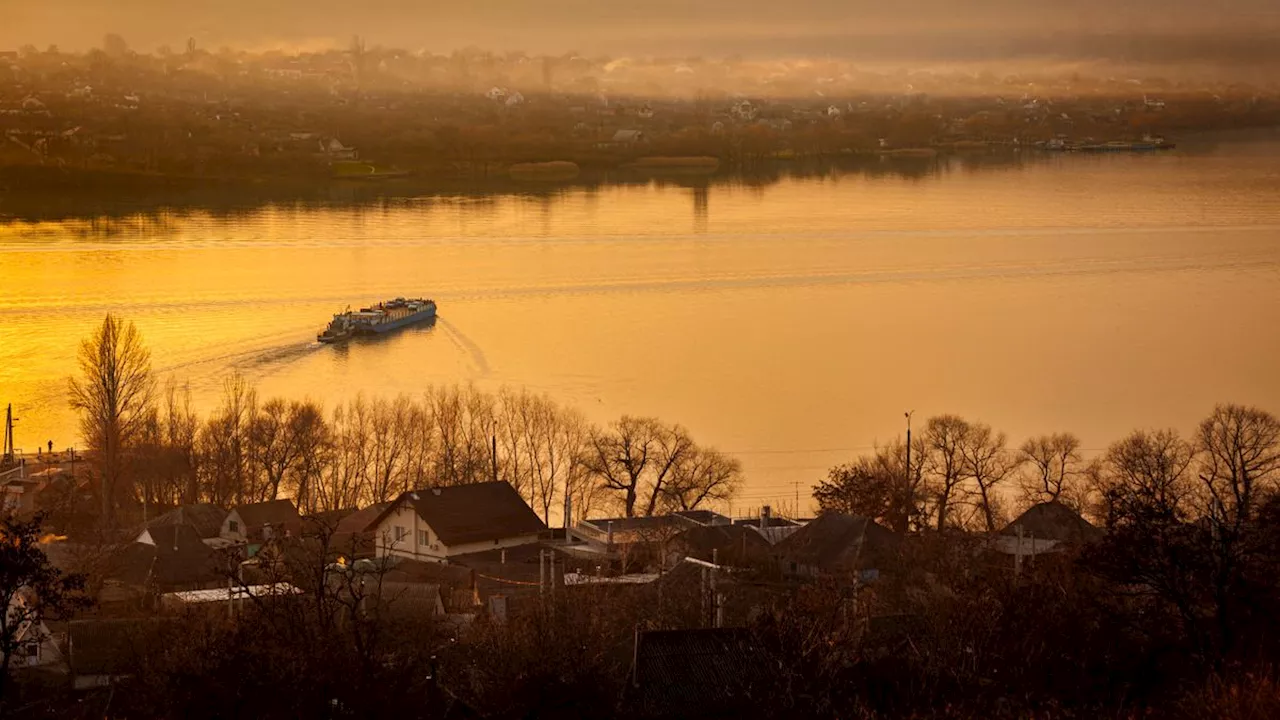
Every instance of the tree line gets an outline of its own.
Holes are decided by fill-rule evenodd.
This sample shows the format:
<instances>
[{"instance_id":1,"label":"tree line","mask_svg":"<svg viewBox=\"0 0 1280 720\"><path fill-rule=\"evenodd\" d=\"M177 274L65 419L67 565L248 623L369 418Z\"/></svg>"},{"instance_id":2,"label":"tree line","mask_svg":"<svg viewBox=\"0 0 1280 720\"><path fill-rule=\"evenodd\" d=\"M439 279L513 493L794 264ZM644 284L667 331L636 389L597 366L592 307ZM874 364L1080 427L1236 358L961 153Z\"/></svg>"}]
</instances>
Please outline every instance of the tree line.
<instances>
[{"instance_id":1,"label":"tree line","mask_svg":"<svg viewBox=\"0 0 1280 720\"><path fill-rule=\"evenodd\" d=\"M897 531L962 529L996 531L1010 520L1011 510L1046 502L1059 502L1109 528L1141 501L1159 504L1175 516L1250 517L1262 498L1274 492L1280 479L1280 419L1256 407L1227 404L1216 407L1188 440L1172 429L1134 431L1092 459L1085 459L1078 436L1065 432L1035 436L1012 448L1005 435L984 424L952 415L933 416L908 444L899 439L831 470L813 489L821 509L869 516Z\"/></svg>"},{"instance_id":2,"label":"tree line","mask_svg":"<svg viewBox=\"0 0 1280 720\"><path fill-rule=\"evenodd\" d=\"M743 481L740 462L712 448L697 443L686 428L653 418L625 416L604 426L593 425L576 409L558 404L548 396L507 388L489 394L470 386L426 387L420 395L389 398L356 396L326 411L319 401L260 397L249 381L235 374L224 381L220 403L204 418L193 407L189 389L171 382L160 388L151 369L150 354L133 324L109 314L80 350L80 375L70 380L71 404L79 413L102 524L112 528L118 508L139 503L145 508L200 502L229 506L291 497L304 515L389 501L407 490L498 480L509 482L547 523L569 500L575 518L593 511L615 511L630 516L699 508L729 499Z\"/></svg>"}]
</instances>

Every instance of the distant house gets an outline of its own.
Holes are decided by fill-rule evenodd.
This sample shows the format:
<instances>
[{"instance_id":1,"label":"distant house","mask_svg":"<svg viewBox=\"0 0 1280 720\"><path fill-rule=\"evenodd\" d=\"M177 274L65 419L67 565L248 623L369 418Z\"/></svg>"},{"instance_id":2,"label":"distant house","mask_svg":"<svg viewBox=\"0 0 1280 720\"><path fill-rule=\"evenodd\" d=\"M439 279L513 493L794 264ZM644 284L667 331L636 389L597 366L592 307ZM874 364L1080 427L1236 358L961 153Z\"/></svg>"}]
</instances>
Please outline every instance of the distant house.
<instances>
[{"instance_id":1,"label":"distant house","mask_svg":"<svg viewBox=\"0 0 1280 720\"><path fill-rule=\"evenodd\" d=\"M636 636L631 680L624 693L623 703L629 716L648 718L739 718L756 714L753 703L765 699L769 674L766 662L750 633L741 629L703 628L688 630L658 630L642 632Z\"/></svg>"},{"instance_id":2,"label":"distant house","mask_svg":"<svg viewBox=\"0 0 1280 720\"><path fill-rule=\"evenodd\" d=\"M454 556L492 549L534 544L546 527L510 484L504 481L497 481L440 488L430 488L403 493L371 524L376 540L378 557L397 556L413 559L443 562Z\"/></svg>"},{"instance_id":3,"label":"distant house","mask_svg":"<svg viewBox=\"0 0 1280 720\"><path fill-rule=\"evenodd\" d=\"M195 529L188 525L158 525L144 530L134 543L123 548L108 560L106 574L107 583L125 587L123 595L134 597L181 590L193 590L219 586L225 582L225 566L219 560L215 551L201 539Z\"/></svg>"},{"instance_id":4,"label":"distant house","mask_svg":"<svg viewBox=\"0 0 1280 720\"><path fill-rule=\"evenodd\" d=\"M1058 552L1068 547L1077 546L1098 540L1105 532L1087 521L1075 511L1060 502L1051 501L1034 505L1003 529L992 541L992 550L1007 555L1033 556L1048 552Z\"/></svg>"},{"instance_id":5,"label":"distant house","mask_svg":"<svg viewBox=\"0 0 1280 720\"><path fill-rule=\"evenodd\" d=\"M141 542L148 529L165 526L182 525L190 526L201 540L212 546L217 545L221 535L221 530L228 513L225 509L216 505L204 503L198 503L179 506L149 521L137 540Z\"/></svg>"},{"instance_id":6,"label":"distant house","mask_svg":"<svg viewBox=\"0 0 1280 720\"><path fill-rule=\"evenodd\" d=\"M272 501L237 506L229 512L223 521L219 533L222 538L235 542L243 543L248 542L259 543L273 538L301 534L301 519L292 501L286 498Z\"/></svg>"},{"instance_id":7,"label":"distant house","mask_svg":"<svg viewBox=\"0 0 1280 720\"><path fill-rule=\"evenodd\" d=\"M24 621L17 629L13 637L14 646L16 650L11 662L13 668L28 667L41 667L60 664L63 660L56 638L42 621ZM20 588L12 597L8 611L10 618L17 618L29 608L30 592L28 588Z\"/></svg>"},{"instance_id":8,"label":"distant house","mask_svg":"<svg viewBox=\"0 0 1280 720\"><path fill-rule=\"evenodd\" d=\"M335 138L331 138L326 142L320 142L320 151L322 155L330 160L354 160L358 159L358 153L356 149L352 147L344 146L343 143Z\"/></svg>"},{"instance_id":9,"label":"distant house","mask_svg":"<svg viewBox=\"0 0 1280 720\"><path fill-rule=\"evenodd\" d=\"M757 566L768 563L772 556L772 545L754 528L735 525L718 525L691 528L672 538L667 544L668 566L673 566L683 558L690 557L708 562L716 561L720 564L739 567Z\"/></svg>"},{"instance_id":10,"label":"distant house","mask_svg":"<svg viewBox=\"0 0 1280 720\"><path fill-rule=\"evenodd\" d=\"M331 549L339 554L354 559L375 557L376 553L376 536L372 525L391 504L390 502L374 504L343 516L333 528L329 543ZM304 533L308 532L308 528L304 528Z\"/></svg>"},{"instance_id":11,"label":"distant house","mask_svg":"<svg viewBox=\"0 0 1280 720\"><path fill-rule=\"evenodd\" d=\"M643 131L635 129L620 129L615 132L611 139L611 143L621 146L628 147L644 143L648 141L647 135Z\"/></svg>"},{"instance_id":12,"label":"distant house","mask_svg":"<svg viewBox=\"0 0 1280 720\"><path fill-rule=\"evenodd\" d=\"M868 518L834 513L824 513L797 530L774 547L784 573L806 576L829 574L859 574L864 577L874 577L882 566L892 559L900 544L900 537Z\"/></svg>"}]
</instances>

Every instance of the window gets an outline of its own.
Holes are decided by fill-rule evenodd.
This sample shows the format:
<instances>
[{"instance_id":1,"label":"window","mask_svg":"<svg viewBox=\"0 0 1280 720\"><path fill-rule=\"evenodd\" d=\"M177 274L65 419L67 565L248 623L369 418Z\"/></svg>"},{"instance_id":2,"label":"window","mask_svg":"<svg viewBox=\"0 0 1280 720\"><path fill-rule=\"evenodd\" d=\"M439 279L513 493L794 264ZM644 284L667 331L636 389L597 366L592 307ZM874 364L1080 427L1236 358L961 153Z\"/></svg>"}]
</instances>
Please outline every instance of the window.
<instances>
[{"instance_id":1,"label":"window","mask_svg":"<svg viewBox=\"0 0 1280 720\"><path fill-rule=\"evenodd\" d=\"M394 541L399 542L403 541L405 537L409 534L408 529L402 526L394 526Z\"/></svg>"},{"instance_id":2,"label":"window","mask_svg":"<svg viewBox=\"0 0 1280 720\"><path fill-rule=\"evenodd\" d=\"M421 530L421 529L417 531L417 541L418 545L422 546L426 546L430 544L430 538L428 530Z\"/></svg>"},{"instance_id":3,"label":"window","mask_svg":"<svg viewBox=\"0 0 1280 720\"><path fill-rule=\"evenodd\" d=\"M230 532L235 533L239 532L239 523L235 520L228 520L228 527Z\"/></svg>"}]
</instances>

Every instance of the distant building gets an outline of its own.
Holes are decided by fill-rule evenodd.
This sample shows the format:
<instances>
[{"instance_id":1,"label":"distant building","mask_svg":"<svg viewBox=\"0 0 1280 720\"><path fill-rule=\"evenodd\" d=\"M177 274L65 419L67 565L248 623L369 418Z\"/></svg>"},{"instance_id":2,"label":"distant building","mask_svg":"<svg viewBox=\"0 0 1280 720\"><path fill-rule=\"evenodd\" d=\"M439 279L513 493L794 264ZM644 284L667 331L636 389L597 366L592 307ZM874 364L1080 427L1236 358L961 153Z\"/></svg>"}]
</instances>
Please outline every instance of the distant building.
<instances>
[{"instance_id":1,"label":"distant building","mask_svg":"<svg viewBox=\"0 0 1280 720\"><path fill-rule=\"evenodd\" d=\"M149 529L165 526L184 525L190 526L204 543L216 547L220 544L222 526L228 515L228 511L216 505L204 503L198 503L179 506L149 521L136 540L143 543Z\"/></svg>"},{"instance_id":2,"label":"distant building","mask_svg":"<svg viewBox=\"0 0 1280 720\"><path fill-rule=\"evenodd\" d=\"M1040 554L1060 552L1069 547L1077 547L1100 539L1105 532L1087 521L1075 511L1060 502L1052 501L1037 504L1031 507L992 538L991 549L1004 555L1023 557L1033 557Z\"/></svg>"},{"instance_id":3,"label":"distant building","mask_svg":"<svg viewBox=\"0 0 1280 720\"><path fill-rule=\"evenodd\" d=\"M647 142L648 138L643 131L635 129L621 129L616 131L611 139L612 144L623 146L632 146Z\"/></svg>"},{"instance_id":4,"label":"distant building","mask_svg":"<svg viewBox=\"0 0 1280 720\"><path fill-rule=\"evenodd\" d=\"M835 513L824 513L797 530L774 547L784 573L803 576L860 574L865 577L874 577L899 549L900 537L868 518Z\"/></svg>"},{"instance_id":5,"label":"distant building","mask_svg":"<svg viewBox=\"0 0 1280 720\"><path fill-rule=\"evenodd\" d=\"M293 502L285 498L272 501L237 506L228 513L223 522L219 533L222 538L235 542L248 542L259 543L273 538L301 534L301 519Z\"/></svg>"},{"instance_id":6,"label":"distant building","mask_svg":"<svg viewBox=\"0 0 1280 720\"><path fill-rule=\"evenodd\" d=\"M440 488L430 488L403 493L371 524L379 557L394 556L420 560L442 562L459 555L536 543L546 527L510 484L504 481L497 481Z\"/></svg>"}]
</instances>

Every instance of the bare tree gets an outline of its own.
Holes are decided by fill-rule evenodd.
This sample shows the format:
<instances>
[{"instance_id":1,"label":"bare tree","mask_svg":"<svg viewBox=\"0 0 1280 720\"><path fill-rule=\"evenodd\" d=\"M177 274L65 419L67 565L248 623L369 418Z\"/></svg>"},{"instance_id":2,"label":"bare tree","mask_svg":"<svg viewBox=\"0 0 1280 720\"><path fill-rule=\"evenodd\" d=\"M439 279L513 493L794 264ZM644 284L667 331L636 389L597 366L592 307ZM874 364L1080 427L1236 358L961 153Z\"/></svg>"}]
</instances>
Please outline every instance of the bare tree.
<instances>
[{"instance_id":1,"label":"bare tree","mask_svg":"<svg viewBox=\"0 0 1280 720\"><path fill-rule=\"evenodd\" d=\"M369 421L367 405L358 396L355 400L334 408L328 454L329 462L321 481L313 486L314 503L318 510L335 510L359 505L364 497L368 448Z\"/></svg>"},{"instance_id":2,"label":"bare tree","mask_svg":"<svg viewBox=\"0 0 1280 720\"><path fill-rule=\"evenodd\" d=\"M1012 474L1018 463L1006 447L1006 436L1001 432L996 432L986 424L978 423L970 426L960 445L964 477L973 481L978 495L977 502L987 532L995 532L1001 520L1000 498L994 489Z\"/></svg>"},{"instance_id":3,"label":"bare tree","mask_svg":"<svg viewBox=\"0 0 1280 720\"><path fill-rule=\"evenodd\" d=\"M1056 433L1027 439L1018 451L1018 459L1029 470L1020 477L1020 484L1025 504L1030 506L1041 502L1063 502L1079 511L1081 502L1077 486L1083 460L1079 452L1080 440L1072 433Z\"/></svg>"},{"instance_id":4,"label":"bare tree","mask_svg":"<svg viewBox=\"0 0 1280 720\"><path fill-rule=\"evenodd\" d=\"M258 466L264 481L255 500L276 500L282 486L303 465L306 453L314 451L317 442L324 437L322 411L312 403L273 398L262 405L250 421L247 432L247 439L250 460Z\"/></svg>"},{"instance_id":5,"label":"bare tree","mask_svg":"<svg viewBox=\"0 0 1280 720\"><path fill-rule=\"evenodd\" d=\"M323 481L324 474L332 459L332 432L324 417L322 409L317 403L306 401L298 404L290 415L290 432L298 447L298 459L293 465L291 475L285 479L294 497L295 503L301 512L308 514L316 513L321 509L318 505L317 488Z\"/></svg>"},{"instance_id":6,"label":"bare tree","mask_svg":"<svg viewBox=\"0 0 1280 720\"><path fill-rule=\"evenodd\" d=\"M742 483L742 470L740 461L712 448L694 447L683 454L673 466L664 491L667 508L675 510L694 510L708 503L725 502L736 494Z\"/></svg>"},{"instance_id":7,"label":"bare tree","mask_svg":"<svg viewBox=\"0 0 1280 720\"><path fill-rule=\"evenodd\" d=\"M413 412L410 400L402 394L389 402L379 397L370 404L370 427L366 490L368 502L376 503L385 502L406 489L406 473L411 454Z\"/></svg>"},{"instance_id":8,"label":"bare tree","mask_svg":"<svg viewBox=\"0 0 1280 720\"><path fill-rule=\"evenodd\" d=\"M1280 422L1271 414L1258 408L1235 405L1219 405L1199 427L1196 446L1200 461L1199 476L1209 497L1208 514L1225 524L1236 527L1251 520L1261 497L1274 491L1280 476Z\"/></svg>"},{"instance_id":9,"label":"bare tree","mask_svg":"<svg viewBox=\"0 0 1280 720\"><path fill-rule=\"evenodd\" d=\"M634 516L638 497L646 474L659 452L661 425L656 419L624 416L606 429L598 429L591 434L584 458L584 462L590 473L597 478L603 488L623 494L622 505L627 518Z\"/></svg>"},{"instance_id":10,"label":"bare tree","mask_svg":"<svg viewBox=\"0 0 1280 720\"><path fill-rule=\"evenodd\" d=\"M647 516L653 515L664 496L673 468L696 448L685 429L679 426L666 426L655 418L624 416L607 428L592 432L584 457L585 467L599 482L602 487L620 496L620 504L627 517L635 516L637 512Z\"/></svg>"},{"instance_id":11,"label":"bare tree","mask_svg":"<svg viewBox=\"0 0 1280 720\"><path fill-rule=\"evenodd\" d=\"M660 503L669 497L671 482L674 478L676 468L697 452L697 447L685 428L679 425L665 426L658 423L657 446L658 453L652 466L649 488L649 496L645 509L645 516L651 516L660 510Z\"/></svg>"},{"instance_id":12,"label":"bare tree","mask_svg":"<svg viewBox=\"0 0 1280 720\"><path fill-rule=\"evenodd\" d=\"M1104 515L1108 526L1153 516L1163 521L1178 521L1187 516L1192 490L1187 473L1193 459L1192 448L1173 430L1137 431L1112 445L1105 454L1097 471L1099 488L1104 506Z\"/></svg>"},{"instance_id":13,"label":"bare tree","mask_svg":"<svg viewBox=\"0 0 1280 720\"><path fill-rule=\"evenodd\" d=\"M79 412L81 435L93 452L90 459L97 479L103 527L113 526L116 506L124 492L125 465L128 453L147 419L154 391L150 354L134 324L108 314L93 335L82 343L79 356L81 377L69 380L71 406Z\"/></svg>"},{"instance_id":14,"label":"bare tree","mask_svg":"<svg viewBox=\"0 0 1280 720\"><path fill-rule=\"evenodd\" d=\"M224 506L245 502L255 495L249 457L247 436L250 422L255 415L257 402L255 391L243 377L237 374L224 380L222 405L201 429L199 439L204 495L209 502Z\"/></svg>"},{"instance_id":15,"label":"bare tree","mask_svg":"<svg viewBox=\"0 0 1280 720\"><path fill-rule=\"evenodd\" d=\"M587 435L585 419L577 411L559 407L549 398L544 396L531 396L521 420L528 438L524 445L527 455L527 464L531 478L531 493L535 506L540 509L545 523L550 524L549 510L566 489L574 487L583 475L582 453Z\"/></svg>"},{"instance_id":16,"label":"bare tree","mask_svg":"<svg viewBox=\"0 0 1280 720\"><path fill-rule=\"evenodd\" d=\"M491 438L495 427L493 398L470 387L464 389L455 386L431 389L426 396L431 409L429 415L435 426L435 443L438 450L435 463L434 482L441 485L459 485L486 480L492 476Z\"/></svg>"},{"instance_id":17,"label":"bare tree","mask_svg":"<svg viewBox=\"0 0 1280 720\"><path fill-rule=\"evenodd\" d=\"M924 454L921 461L927 475L928 491L931 497L937 529L941 531L952 524L951 512L953 504L964 480L964 464L962 448L970 430L970 423L956 415L944 415L928 419L923 435Z\"/></svg>"},{"instance_id":18,"label":"bare tree","mask_svg":"<svg viewBox=\"0 0 1280 720\"><path fill-rule=\"evenodd\" d=\"M199 429L199 419L192 407L189 385L180 389L171 381L166 384L164 412L165 441L173 463L174 480L180 487L182 503L194 503L199 501L197 437Z\"/></svg>"},{"instance_id":19,"label":"bare tree","mask_svg":"<svg viewBox=\"0 0 1280 720\"><path fill-rule=\"evenodd\" d=\"M905 533L926 523L923 463L913 462L909 469L906 464L906 444L899 438L888 445L877 447L872 454L860 456L853 462L831 468L826 479L814 487L814 496L823 512L836 512L869 517L886 525L898 533ZM918 459L926 457L923 436L917 435L913 440L913 451Z\"/></svg>"}]
</instances>

